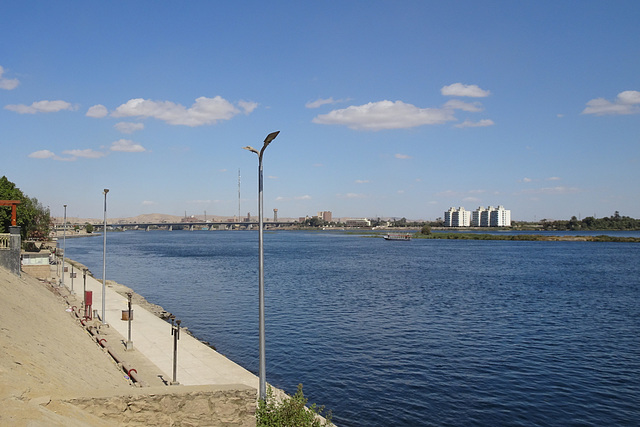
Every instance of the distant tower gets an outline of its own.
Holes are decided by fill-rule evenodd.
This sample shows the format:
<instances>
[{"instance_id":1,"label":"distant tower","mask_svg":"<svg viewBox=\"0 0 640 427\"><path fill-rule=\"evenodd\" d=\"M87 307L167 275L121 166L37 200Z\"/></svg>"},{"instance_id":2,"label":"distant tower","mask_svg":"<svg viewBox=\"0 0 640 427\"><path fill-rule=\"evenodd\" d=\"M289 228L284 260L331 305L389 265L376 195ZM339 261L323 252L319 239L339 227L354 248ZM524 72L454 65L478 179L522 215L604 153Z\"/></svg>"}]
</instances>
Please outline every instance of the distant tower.
<instances>
[{"instance_id":1,"label":"distant tower","mask_svg":"<svg viewBox=\"0 0 640 427\"><path fill-rule=\"evenodd\" d=\"M277 222L278 219L277 218L278 209L276 208L273 209L274 215L274 222Z\"/></svg>"}]
</instances>

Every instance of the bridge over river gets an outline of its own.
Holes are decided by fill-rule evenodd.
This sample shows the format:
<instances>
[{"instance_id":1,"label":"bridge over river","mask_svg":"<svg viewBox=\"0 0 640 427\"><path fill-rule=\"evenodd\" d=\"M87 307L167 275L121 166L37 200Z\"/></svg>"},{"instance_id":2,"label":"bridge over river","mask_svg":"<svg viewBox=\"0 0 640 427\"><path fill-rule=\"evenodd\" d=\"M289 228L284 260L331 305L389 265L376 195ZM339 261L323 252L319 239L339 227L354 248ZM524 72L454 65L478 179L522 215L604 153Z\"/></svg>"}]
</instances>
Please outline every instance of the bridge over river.
<instances>
[{"instance_id":1,"label":"bridge over river","mask_svg":"<svg viewBox=\"0 0 640 427\"><path fill-rule=\"evenodd\" d=\"M258 229L259 223L256 221L227 221L225 222L163 222L145 223L129 222L107 223L107 229L118 230L143 230L147 231L156 230L188 230L192 231L197 230L245 230ZM300 223L292 221L264 221L264 228L269 229L293 226ZM87 224L75 224L67 223L67 232L72 232L77 226L84 228ZM101 232L103 228L103 223L95 223L91 224L96 232ZM60 232L64 229L63 225L57 224L54 229Z\"/></svg>"},{"instance_id":2,"label":"bridge over river","mask_svg":"<svg viewBox=\"0 0 640 427\"><path fill-rule=\"evenodd\" d=\"M168 222L146 223L107 223L107 229L126 230L138 230L142 229L146 231L157 230L188 230L192 231L197 230L229 230L238 229L245 230L258 229L259 223L255 221L237 221L235 222ZM299 223L280 221L276 222L270 221L263 222L265 229L269 229L292 226ZM93 224L94 231L102 231L104 224Z\"/></svg>"},{"instance_id":3,"label":"bridge over river","mask_svg":"<svg viewBox=\"0 0 640 427\"><path fill-rule=\"evenodd\" d=\"M107 223L107 229L124 230L167 230L171 231L176 230L245 230L258 229L258 222L254 221L224 221L220 222L141 222L113 223L111 224ZM263 221L265 229L291 226L298 223L292 221L290 222L280 221L276 222L272 221ZM93 224L93 230L102 232L103 224Z\"/></svg>"}]
</instances>

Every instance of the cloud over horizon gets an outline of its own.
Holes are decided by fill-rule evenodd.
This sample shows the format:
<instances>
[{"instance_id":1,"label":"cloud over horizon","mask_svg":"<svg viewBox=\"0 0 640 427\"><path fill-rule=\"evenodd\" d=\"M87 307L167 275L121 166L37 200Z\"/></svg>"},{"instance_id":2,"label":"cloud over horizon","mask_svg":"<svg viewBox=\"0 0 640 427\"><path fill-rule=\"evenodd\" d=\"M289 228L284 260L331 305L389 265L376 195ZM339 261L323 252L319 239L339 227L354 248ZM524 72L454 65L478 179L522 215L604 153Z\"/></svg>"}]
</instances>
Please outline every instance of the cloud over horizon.
<instances>
[{"instance_id":1,"label":"cloud over horizon","mask_svg":"<svg viewBox=\"0 0 640 427\"><path fill-rule=\"evenodd\" d=\"M193 127L217 123L221 121L228 120L241 113L250 114L259 105L254 102L238 101L239 110L233 104L219 96L212 98L198 97L190 108L168 101L155 101L138 98L132 99L119 106L110 114L114 117L148 117L160 120L172 125L183 125Z\"/></svg>"},{"instance_id":2,"label":"cloud over horizon","mask_svg":"<svg viewBox=\"0 0 640 427\"><path fill-rule=\"evenodd\" d=\"M357 106L350 106L344 109L334 110L328 113L316 116L312 121L318 124L343 125L355 130L362 130L377 131L385 129L398 129L429 125L440 124L456 120L453 114L453 108L421 108L399 101L392 102L385 100Z\"/></svg>"},{"instance_id":3,"label":"cloud over horizon","mask_svg":"<svg viewBox=\"0 0 640 427\"><path fill-rule=\"evenodd\" d=\"M120 140L113 142L110 148L111 151L132 152L143 152L147 151L143 146L134 142L130 140L124 139L120 139Z\"/></svg>"},{"instance_id":4,"label":"cloud over horizon","mask_svg":"<svg viewBox=\"0 0 640 427\"><path fill-rule=\"evenodd\" d=\"M19 84L20 83L18 79L10 79L3 77L4 72L4 68L0 65L0 89L8 90L12 90L16 88Z\"/></svg>"},{"instance_id":5,"label":"cloud over horizon","mask_svg":"<svg viewBox=\"0 0 640 427\"><path fill-rule=\"evenodd\" d=\"M606 115L621 115L636 114L640 113L640 91L627 90L619 93L613 102L607 100L603 98L599 98L593 99L587 102L587 107L582 112L582 114L591 114L599 116Z\"/></svg>"},{"instance_id":6,"label":"cloud over horizon","mask_svg":"<svg viewBox=\"0 0 640 427\"><path fill-rule=\"evenodd\" d=\"M58 112L64 110L74 110L75 108L68 102L60 100L51 101L47 100L34 102L30 105L18 104L11 104L4 107L5 109L16 112L20 114L28 114L45 113Z\"/></svg>"},{"instance_id":7,"label":"cloud over horizon","mask_svg":"<svg viewBox=\"0 0 640 427\"><path fill-rule=\"evenodd\" d=\"M473 97L486 97L490 95L490 91L481 89L476 85L467 85L460 83L455 83L450 85L442 87L441 90L441 94L445 96Z\"/></svg>"}]
</instances>

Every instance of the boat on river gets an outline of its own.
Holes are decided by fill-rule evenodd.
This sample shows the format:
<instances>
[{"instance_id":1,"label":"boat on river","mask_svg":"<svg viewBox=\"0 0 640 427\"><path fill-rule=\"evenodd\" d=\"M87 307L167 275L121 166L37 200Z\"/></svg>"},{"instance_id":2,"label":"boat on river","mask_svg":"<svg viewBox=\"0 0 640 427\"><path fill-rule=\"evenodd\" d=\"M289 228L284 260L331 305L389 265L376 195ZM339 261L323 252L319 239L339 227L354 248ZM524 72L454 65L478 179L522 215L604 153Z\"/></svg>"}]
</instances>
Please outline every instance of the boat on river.
<instances>
[{"instance_id":1,"label":"boat on river","mask_svg":"<svg viewBox=\"0 0 640 427\"><path fill-rule=\"evenodd\" d=\"M410 241L412 239L411 234L407 233L390 233L383 236L385 240Z\"/></svg>"}]
</instances>

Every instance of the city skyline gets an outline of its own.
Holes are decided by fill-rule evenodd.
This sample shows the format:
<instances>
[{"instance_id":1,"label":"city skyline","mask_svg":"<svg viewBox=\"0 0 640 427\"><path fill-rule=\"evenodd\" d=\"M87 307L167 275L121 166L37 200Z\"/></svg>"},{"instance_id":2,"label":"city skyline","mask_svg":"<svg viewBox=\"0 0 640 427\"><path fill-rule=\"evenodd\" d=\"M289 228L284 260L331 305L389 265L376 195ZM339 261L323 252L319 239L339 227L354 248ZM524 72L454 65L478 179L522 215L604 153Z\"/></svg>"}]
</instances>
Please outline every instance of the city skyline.
<instances>
[{"instance_id":1,"label":"city skyline","mask_svg":"<svg viewBox=\"0 0 640 427\"><path fill-rule=\"evenodd\" d=\"M114 2L63 7L58 3L8 4L0 17L0 34L6 42L0 52L0 143L4 156L0 173L51 210L52 216L61 216L65 203L70 217L101 218L104 188L108 188L108 217L118 218L150 213L231 216L238 214L238 181L241 174L240 213L257 215L257 160L244 146L260 147L267 133L281 131L264 153L264 210L267 217L277 208L279 218L299 218L325 210L340 218L398 218L436 220L449 206L508 206L515 221L611 216L617 210L624 216L640 218L640 62L637 2L540 2L525 4L502 1L322 3L275 2L219 3L199 1L181 4Z\"/></svg>"}]
</instances>

